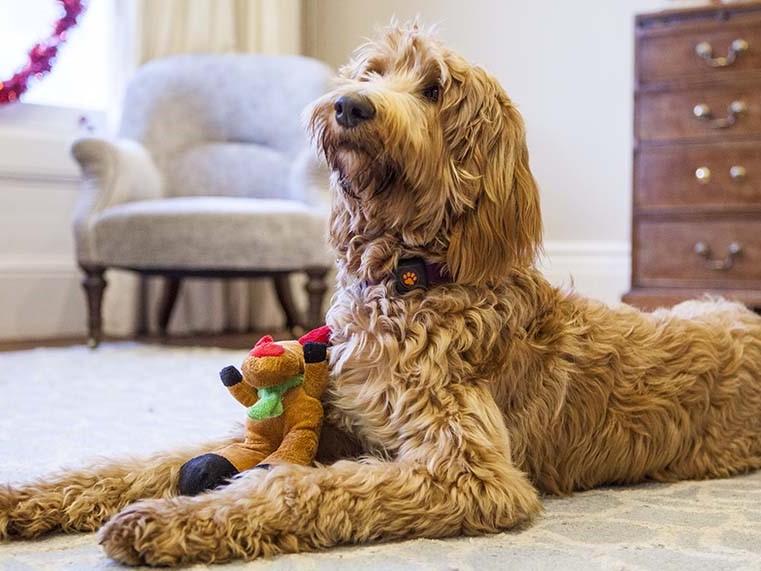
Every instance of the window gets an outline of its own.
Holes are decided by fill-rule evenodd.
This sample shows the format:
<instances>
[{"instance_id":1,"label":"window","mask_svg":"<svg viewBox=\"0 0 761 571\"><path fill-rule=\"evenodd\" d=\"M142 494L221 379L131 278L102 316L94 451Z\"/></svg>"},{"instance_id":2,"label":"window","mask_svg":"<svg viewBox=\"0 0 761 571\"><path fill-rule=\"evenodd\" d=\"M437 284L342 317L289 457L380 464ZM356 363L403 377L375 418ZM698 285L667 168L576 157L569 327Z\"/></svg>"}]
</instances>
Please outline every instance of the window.
<instances>
[{"instance_id":1,"label":"window","mask_svg":"<svg viewBox=\"0 0 761 571\"><path fill-rule=\"evenodd\" d=\"M103 111L108 108L110 101L110 67L112 59L113 0L90 0L76 27L70 31L67 41L60 49L53 70L41 80L33 80L22 98L22 102L61 107L67 107ZM10 77L25 63L29 49L38 41L48 36L51 32L53 22L63 13L60 4L54 0L0 0L0 78Z\"/></svg>"}]
</instances>

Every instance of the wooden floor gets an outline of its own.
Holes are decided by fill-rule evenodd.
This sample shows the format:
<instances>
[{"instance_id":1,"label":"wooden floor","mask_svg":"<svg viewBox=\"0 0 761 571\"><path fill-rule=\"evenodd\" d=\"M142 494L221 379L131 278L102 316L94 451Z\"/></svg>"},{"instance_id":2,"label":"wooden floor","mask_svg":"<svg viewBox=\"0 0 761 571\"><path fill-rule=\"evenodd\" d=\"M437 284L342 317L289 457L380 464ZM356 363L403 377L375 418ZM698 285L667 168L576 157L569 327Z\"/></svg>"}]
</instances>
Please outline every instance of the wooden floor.
<instances>
[{"instance_id":1,"label":"wooden floor","mask_svg":"<svg viewBox=\"0 0 761 571\"><path fill-rule=\"evenodd\" d=\"M176 336L164 339L154 336L127 338L106 337L103 342L133 341L142 343L169 346L189 346L218 347L243 350L249 350L265 332L246 332L244 333L229 333L210 335ZM49 339L37 340L22 340L14 341L0 340L0 352L15 351L44 347L62 347L82 345L86 345L86 339L82 337L70 338ZM286 331L266 332L276 339L286 339L295 337Z\"/></svg>"}]
</instances>

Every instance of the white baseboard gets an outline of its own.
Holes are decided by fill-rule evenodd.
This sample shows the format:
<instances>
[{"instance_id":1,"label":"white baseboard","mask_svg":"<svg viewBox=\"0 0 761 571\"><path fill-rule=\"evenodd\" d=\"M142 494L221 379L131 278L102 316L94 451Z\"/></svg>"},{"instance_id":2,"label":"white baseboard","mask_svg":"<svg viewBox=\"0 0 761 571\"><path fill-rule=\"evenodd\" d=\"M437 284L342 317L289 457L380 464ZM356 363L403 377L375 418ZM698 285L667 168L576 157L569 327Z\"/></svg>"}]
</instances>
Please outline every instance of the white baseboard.
<instances>
[{"instance_id":1,"label":"white baseboard","mask_svg":"<svg viewBox=\"0 0 761 571\"><path fill-rule=\"evenodd\" d=\"M80 284L80 275L75 259L71 220L79 194L79 170L69 153L69 141L79 133L78 119L81 111L26 104L0 108L0 195L0 339L27 339L59 337L84 334L86 314L85 303Z\"/></svg>"},{"instance_id":2,"label":"white baseboard","mask_svg":"<svg viewBox=\"0 0 761 571\"><path fill-rule=\"evenodd\" d=\"M36 256L0 255L0 339L20 339L51 338L85 334L86 307L80 284L81 276L73 256ZM550 241L545 243L545 255L540 266L550 281L556 285L571 286L584 295L612 304L618 303L630 285L630 249L628 243L592 241ZM106 307L106 328L112 332L127 333L133 318L134 302L125 303L124 292L118 292L117 279L111 279L105 301L108 306L115 304L120 308ZM273 301L263 306L275 306Z\"/></svg>"},{"instance_id":3,"label":"white baseboard","mask_svg":"<svg viewBox=\"0 0 761 571\"><path fill-rule=\"evenodd\" d=\"M543 272L552 283L559 286L572 287L581 294L611 304L619 303L623 294L630 289L630 246L628 242L599 241L546 241L545 246L545 255L542 259L540 266Z\"/></svg>"},{"instance_id":4,"label":"white baseboard","mask_svg":"<svg viewBox=\"0 0 761 571\"><path fill-rule=\"evenodd\" d=\"M12 340L66 337L85 334L85 309L84 298L80 285L80 274L73 259L53 256L0 256L0 340Z\"/></svg>"}]
</instances>

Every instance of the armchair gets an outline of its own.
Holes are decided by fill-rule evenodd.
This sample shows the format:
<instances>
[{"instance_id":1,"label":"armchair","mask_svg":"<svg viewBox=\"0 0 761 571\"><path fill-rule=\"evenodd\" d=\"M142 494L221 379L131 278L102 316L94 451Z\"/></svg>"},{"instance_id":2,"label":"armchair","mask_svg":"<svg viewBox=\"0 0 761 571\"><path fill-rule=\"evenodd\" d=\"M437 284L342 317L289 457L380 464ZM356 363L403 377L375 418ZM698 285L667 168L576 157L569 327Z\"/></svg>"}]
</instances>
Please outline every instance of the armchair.
<instances>
[{"instance_id":1,"label":"armchair","mask_svg":"<svg viewBox=\"0 0 761 571\"><path fill-rule=\"evenodd\" d=\"M184 55L153 61L139 69L127 90L119 136L112 140L90 137L75 141L71 150L82 171L82 193L73 219L77 259L83 272L88 311L88 343L94 347L100 342L102 326L101 304L106 284L104 274L109 267L165 277L165 290L159 317L159 331L165 334L183 277L225 278L271 277L289 328L321 322L327 272L333 261L326 245L327 213L327 174L310 151L301 120L302 109L327 89L331 71L320 62L299 56L225 55ZM292 299L288 278L294 272L306 272L309 306L306 318L300 316Z\"/></svg>"}]
</instances>

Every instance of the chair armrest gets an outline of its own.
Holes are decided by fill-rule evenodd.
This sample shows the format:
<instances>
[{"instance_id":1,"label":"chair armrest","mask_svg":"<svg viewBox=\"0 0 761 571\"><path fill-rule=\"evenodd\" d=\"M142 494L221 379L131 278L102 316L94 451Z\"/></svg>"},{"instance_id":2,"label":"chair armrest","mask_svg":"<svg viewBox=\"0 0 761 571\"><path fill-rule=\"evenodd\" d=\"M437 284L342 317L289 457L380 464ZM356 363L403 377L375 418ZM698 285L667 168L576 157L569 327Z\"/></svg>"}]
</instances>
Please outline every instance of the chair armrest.
<instances>
[{"instance_id":1,"label":"chair armrest","mask_svg":"<svg viewBox=\"0 0 761 571\"><path fill-rule=\"evenodd\" d=\"M163 185L161 176L154 162L146 149L138 142L126 139L106 139L88 137L75 140L71 148L72 155L81 167L83 179L83 193L92 193L95 199L92 205L94 211L98 211L113 205L130 201L157 198L162 195Z\"/></svg>"},{"instance_id":2,"label":"chair armrest","mask_svg":"<svg viewBox=\"0 0 761 571\"><path fill-rule=\"evenodd\" d=\"M290 198L307 204L322 212L327 216L331 202L331 194L329 185L330 171L324 160L317 155L316 151L310 148L299 153L296 157L292 166L288 184L288 190Z\"/></svg>"},{"instance_id":3,"label":"chair armrest","mask_svg":"<svg viewBox=\"0 0 761 571\"><path fill-rule=\"evenodd\" d=\"M79 163L82 174L81 191L74 215L74 228L79 262L92 261L91 249L88 238L89 222L93 215L113 205L131 201L158 198L163 195L163 182L160 172L146 149L137 142L125 139L104 139L92 137L86 137L74 141L71 147L72 156Z\"/></svg>"}]
</instances>

